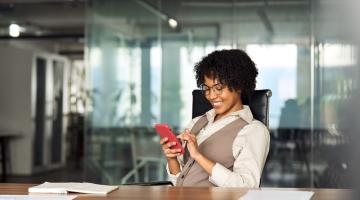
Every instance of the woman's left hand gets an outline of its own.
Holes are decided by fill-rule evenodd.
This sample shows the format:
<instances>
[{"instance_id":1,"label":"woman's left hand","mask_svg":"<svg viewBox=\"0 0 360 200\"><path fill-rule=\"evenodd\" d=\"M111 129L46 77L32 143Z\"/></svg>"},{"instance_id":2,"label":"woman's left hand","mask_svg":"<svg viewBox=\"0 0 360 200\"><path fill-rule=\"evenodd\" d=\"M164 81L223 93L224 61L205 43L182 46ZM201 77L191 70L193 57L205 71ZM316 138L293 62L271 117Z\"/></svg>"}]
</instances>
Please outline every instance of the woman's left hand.
<instances>
[{"instance_id":1,"label":"woman's left hand","mask_svg":"<svg viewBox=\"0 0 360 200\"><path fill-rule=\"evenodd\" d=\"M186 141L187 143L187 147L191 157L211 176L212 176L212 170L216 163L203 156L199 150L199 148L197 142L196 136L192 134L189 133L191 132L187 129L184 133L180 134L179 137L182 141Z\"/></svg>"},{"instance_id":2,"label":"woman's left hand","mask_svg":"<svg viewBox=\"0 0 360 200\"><path fill-rule=\"evenodd\" d=\"M187 143L187 147L191 157L196 160L201 154L198 147L196 136L192 134L190 134L190 132L187 128L184 133L179 136L182 141L186 141Z\"/></svg>"}]
</instances>

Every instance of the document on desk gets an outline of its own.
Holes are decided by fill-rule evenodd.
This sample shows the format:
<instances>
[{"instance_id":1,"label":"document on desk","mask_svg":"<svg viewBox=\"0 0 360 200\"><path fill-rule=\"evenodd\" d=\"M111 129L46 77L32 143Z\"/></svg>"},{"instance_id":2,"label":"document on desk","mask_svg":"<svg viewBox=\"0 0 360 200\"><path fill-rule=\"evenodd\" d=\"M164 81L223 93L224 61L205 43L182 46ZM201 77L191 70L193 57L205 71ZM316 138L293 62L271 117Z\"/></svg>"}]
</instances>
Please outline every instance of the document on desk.
<instances>
[{"instance_id":1,"label":"document on desk","mask_svg":"<svg viewBox=\"0 0 360 200\"><path fill-rule=\"evenodd\" d=\"M76 198L78 196L74 195L38 195L0 195L0 199L3 200L50 200L48 199L55 200L72 200Z\"/></svg>"},{"instance_id":2,"label":"document on desk","mask_svg":"<svg viewBox=\"0 0 360 200\"><path fill-rule=\"evenodd\" d=\"M249 190L244 196L239 199L240 200L310 200L314 193L315 192L307 191L292 191L264 190Z\"/></svg>"},{"instance_id":3,"label":"document on desk","mask_svg":"<svg viewBox=\"0 0 360 200\"><path fill-rule=\"evenodd\" d=\"M28 192L31 193L63 193L65 194L69 192L83 193L96 194L100 194L105 195L114 190L118 188L118 186L103 185L90 183L80 183L76 182L60 183L55 183L45 182L45 183L35 186L28 188Z\"/></svg>"}]
</instances>

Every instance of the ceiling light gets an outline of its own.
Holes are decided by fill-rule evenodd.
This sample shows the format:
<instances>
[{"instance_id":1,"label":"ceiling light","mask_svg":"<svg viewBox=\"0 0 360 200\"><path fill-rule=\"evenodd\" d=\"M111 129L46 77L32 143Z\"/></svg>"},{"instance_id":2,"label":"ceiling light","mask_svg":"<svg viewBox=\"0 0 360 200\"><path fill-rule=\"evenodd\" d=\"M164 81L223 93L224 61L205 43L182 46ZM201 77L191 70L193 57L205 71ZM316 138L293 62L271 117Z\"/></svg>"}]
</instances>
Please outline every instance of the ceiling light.
<instances>
[{"instance_id":1,"label":"ceiling light","mask_svg":"<svg viewBox=\"0 0 360 200\"><path fill-rule=\"evenodd\" d=\"M168 21L170 27L174 29L178 26L178 23L175 19L169 18Z\"/></svg>"},{"instance_id":2,"label":"ceiling light","mask_svg":"<svg viewBox=\"0 0 360 200\"><path fill-rule=\"evenodd\" d=\"M149 3L145 0L135 0L136 2L144 8L146 9L157 16L162 20L167 21L169 25L172 29L176 29L178 26L178 22L174 19L168 16L171 16L165 13L161 10L157 7L159 6L154 6L153 4Z\"/></svg>"},{"instance_id":3,"label":"ceiling light","mask_svg":"<svg viewBox=\"0 0 360 200\"><path fill-rule=\"evenodd\" d=\"M16 24L11 24L9 27L9 35L12 37L19 37L20 33L20 26Z\"/></svg>"}]
</instances>

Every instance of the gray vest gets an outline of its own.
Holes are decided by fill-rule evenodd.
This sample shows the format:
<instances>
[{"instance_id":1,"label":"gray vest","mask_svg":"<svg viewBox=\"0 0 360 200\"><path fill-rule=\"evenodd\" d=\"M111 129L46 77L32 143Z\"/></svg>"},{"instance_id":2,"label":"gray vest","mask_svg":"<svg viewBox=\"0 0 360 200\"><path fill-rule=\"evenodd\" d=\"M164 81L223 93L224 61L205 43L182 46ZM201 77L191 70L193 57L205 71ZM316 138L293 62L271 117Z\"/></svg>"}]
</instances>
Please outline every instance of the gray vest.
<instances>
[{"instance_id":1,"label":"gray vest","mask_svg":"<svg viewBox=\"0 0 360 200\"><path fill-rule=\"evenodd\" d=\"M233 169L233 165L235 161L232 150L232 145L235 138L239 132L247 123L242 118L238 118L216 132L199 145L199 151L206 157L210 160L218 163L231 170ZM177 179L176 186L216 186L209 181L209 175L195 160L190 157L187 148L184 155L184 163L186 163ZM208 122L206 115L203 115L194 125L190 132L196 136L204 126L205 127Z\"/></svg>"}]
</instances>

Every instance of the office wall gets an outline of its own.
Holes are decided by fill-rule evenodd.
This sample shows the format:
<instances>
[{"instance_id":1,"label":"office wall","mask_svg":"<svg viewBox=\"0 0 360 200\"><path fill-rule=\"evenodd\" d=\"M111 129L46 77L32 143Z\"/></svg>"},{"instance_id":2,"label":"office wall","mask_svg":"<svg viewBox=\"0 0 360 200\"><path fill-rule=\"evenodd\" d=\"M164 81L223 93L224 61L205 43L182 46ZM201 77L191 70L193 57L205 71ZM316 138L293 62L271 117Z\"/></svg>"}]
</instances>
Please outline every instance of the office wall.
<instances>
[{"instance_id":1,"label":"office wall","mask_svg":"<svg viewBox=\"0 0 360 200\"><path fill-rule=\"evenodd\" d=\"M0 47L0 57L1 61L0 78L1 83L0 90L2 97L0 103L0 126L1 134L12 134L17 136L11 138L9 147L11 153L10 157L11 161L9 173L14 174L26 174L28 175L60 167L65 163L66 149L65 139L67 124L67 118L63 116L69 109L67 105L68 101L67 93L68 93L66 77L69 77L68 72L69 66L68 62L65 58L52 54L41 52L37 49L25 48L19 48L12 45L4 46ZM37 96L37 72L36 64L39 58L43 60L44 77L44 87L43 105L36 104ZM40 122L44 128L41 134L37 134L36 123L37 119L36 112L37 106L43 107L44 115L43 121Z\"/></svg>"},{"instance_id":2,"label":"office wall","mask_svg":"<svg viewBox=\"0 0 360 200\"><path fill-rule=\"evenodd\" d=\"M28 50L24 50L7 46L1 46L0 49L1 60L0 77L0 91L1 95L0 108L0 127L5 131L4 135L8 133L13 134L20 135L19 137L11 140L10 142L12 172L19 174L31 174L32 158L32 141L34 128L31 113L31 84L32 86L31 79L33 58L34 52Z\"/></svg>"}]
</instances>

